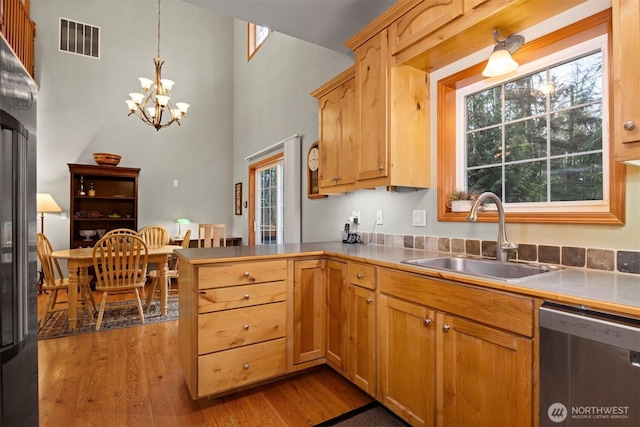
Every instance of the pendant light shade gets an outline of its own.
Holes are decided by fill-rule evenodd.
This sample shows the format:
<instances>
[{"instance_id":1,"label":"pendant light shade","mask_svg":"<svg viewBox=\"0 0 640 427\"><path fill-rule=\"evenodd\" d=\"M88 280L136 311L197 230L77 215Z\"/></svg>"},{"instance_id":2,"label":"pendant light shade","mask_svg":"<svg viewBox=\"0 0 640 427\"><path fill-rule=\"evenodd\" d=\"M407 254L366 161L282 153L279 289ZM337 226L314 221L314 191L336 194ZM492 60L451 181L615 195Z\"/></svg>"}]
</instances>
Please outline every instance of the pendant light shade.
<instances>
[{"instance_id":1,"label":"pendant light shade","mask_svg":"<svg viewBox=\"0 0 640 427\"><path fill-rule=\"evenodd\" d=\"M518 68L519 64L510 56L517 51L524 43L524 38L519 35L512 35L502 40L498 40L499 31L495 30L493 34L496 44L492 53L482 74L485 77L495 77L504 75L514 71Z\"/></svg>"}]
</instances>

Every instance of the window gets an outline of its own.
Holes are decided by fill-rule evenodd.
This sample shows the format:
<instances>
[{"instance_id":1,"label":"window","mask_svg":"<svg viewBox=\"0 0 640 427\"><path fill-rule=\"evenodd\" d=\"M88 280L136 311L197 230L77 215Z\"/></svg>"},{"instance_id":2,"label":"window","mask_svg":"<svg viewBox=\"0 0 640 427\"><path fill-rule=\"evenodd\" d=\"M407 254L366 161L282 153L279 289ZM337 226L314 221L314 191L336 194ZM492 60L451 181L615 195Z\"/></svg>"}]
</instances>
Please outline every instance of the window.
<instances>
[{"instance_id":1,"label":"window","mask_svg":"<svg viewBox=\"0 0 640 427\"><path fill-rule=\"evenodd\" d=\"M275 162L266 165L256 170L256 202L255 244L283 244L283 158L279 157Z\"/></svg>"},{"instance_id":2,"label":"window","mask_svg":"<svg viewBox=\"0 0 640 427\"><path fill-rule=\"evenodd\" d=\"M270 29L253 23L248 23L248 53L247 60L250 60L270 34Z\"/></svg>"},{"instance_id":3,"label":"window","mask_svg":"<svg viewBox=\"0 0 640 427\"><path fill-rule=\"evenodd\" d=\"M439 220L464 220L464 215L451 213L446 207L446 193L456 188L494 192L503 200L508 219L513 222L608 223L621 224L624 219L624 168L614 162L609 152L613 145L608 132L610 82L608 77L609 23L611 14L607 11L526 45L522 57L517 57L521 65L517 75L501 80L480 78L482 63L438 82L439 112L445 119L438 124L439 179L438 212ZM442 165L455 165L454 169L442 170Z\"/></svg>"}]
</instances>

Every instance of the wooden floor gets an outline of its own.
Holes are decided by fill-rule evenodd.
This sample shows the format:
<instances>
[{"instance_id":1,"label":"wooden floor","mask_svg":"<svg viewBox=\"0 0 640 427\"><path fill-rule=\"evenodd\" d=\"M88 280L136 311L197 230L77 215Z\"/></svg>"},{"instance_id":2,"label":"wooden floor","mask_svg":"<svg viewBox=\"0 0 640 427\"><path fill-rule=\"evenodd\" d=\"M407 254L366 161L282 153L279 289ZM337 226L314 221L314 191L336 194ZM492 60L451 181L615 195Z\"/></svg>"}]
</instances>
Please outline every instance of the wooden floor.
<instances>
[{"instance_id":1,"label":"wooden floor","mask_svg":"<svg viewBox=\"0 0 640 427\"><path fill-rule=\"evenodd\" d=\"M159 323L39 341L40 426L228 426L307 426L316 424L366 404L372 399L328 367L313 368L293 377L216 399L191 399L179 365L177 350L178 340L178 321ZM45 303L41 294L39 304Z\"/></svg>"}]
</instances>

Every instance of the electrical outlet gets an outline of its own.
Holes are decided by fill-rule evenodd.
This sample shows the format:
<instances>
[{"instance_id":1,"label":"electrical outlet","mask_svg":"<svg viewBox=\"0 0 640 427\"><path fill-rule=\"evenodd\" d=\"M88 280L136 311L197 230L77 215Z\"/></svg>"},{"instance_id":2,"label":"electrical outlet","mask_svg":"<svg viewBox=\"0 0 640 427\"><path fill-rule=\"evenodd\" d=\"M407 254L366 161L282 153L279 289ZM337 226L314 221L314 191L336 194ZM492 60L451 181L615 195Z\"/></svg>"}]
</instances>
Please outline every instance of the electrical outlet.
<instances>
[{"instance_id":1,"label":"electrical outlet","mask_svg":"<svg viewBox=\"0 0 640 427\"><path fill-rule=\"evenodd\" d=\"M382 225L383 223L383 214L382 210L377 210L376 213L376 225Z\"/></svg>"},{"instance_id":2,"label":"electrical outlet","mask_svg":"<svg viewBox=\"0 0 640 427\"><path fill-rule=\"evenodd\" d=\"M422 227L426 227L426 210L413 210L412 219L412 224L413 226Z\"/></svg>"},{"instance_id":3,"label":"electrical outlet","mask_svg":"<svg viewBox=\"0 0 640 427\"><path fill-rule=\"evenodd\" d=\"M360 222L360 211L352 211L352 215L353 221L355 224L359 224Z\"/></svg>"}]
</instances>

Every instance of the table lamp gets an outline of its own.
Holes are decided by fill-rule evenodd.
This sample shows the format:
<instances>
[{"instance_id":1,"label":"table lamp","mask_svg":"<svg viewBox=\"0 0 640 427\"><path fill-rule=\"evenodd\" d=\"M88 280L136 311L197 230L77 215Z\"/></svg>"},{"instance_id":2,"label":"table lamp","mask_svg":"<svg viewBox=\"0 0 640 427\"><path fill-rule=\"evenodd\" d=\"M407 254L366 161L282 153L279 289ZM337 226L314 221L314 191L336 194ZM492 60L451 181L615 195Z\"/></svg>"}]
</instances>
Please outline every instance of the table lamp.
<instances>
[{"instance_id":1,"label":"table lamp","mask_svg":"<svg viewBox=\"0 0 640 427\"><path fill-rule=\"evenodd\" d=\"M62 210L49 193L37 193L37 202L36 211L40 214L41 226L41 231L44 235L44 223L45 213L53 213L62 212Z\"/></svg>"},{"instance_id":2,"label":"table lamp","mask_svg":"<svg viewBox=\"0 0 640 427\"><path fill-rule=\"evenodd\" d=\"M179 228L178 237L183 237L183 233L181 231L181 225L186 225L191 223L191 221L189 219L185 218L180 218L176 220L176 224L177 223Z\"/></svg>"}]
</instances>

